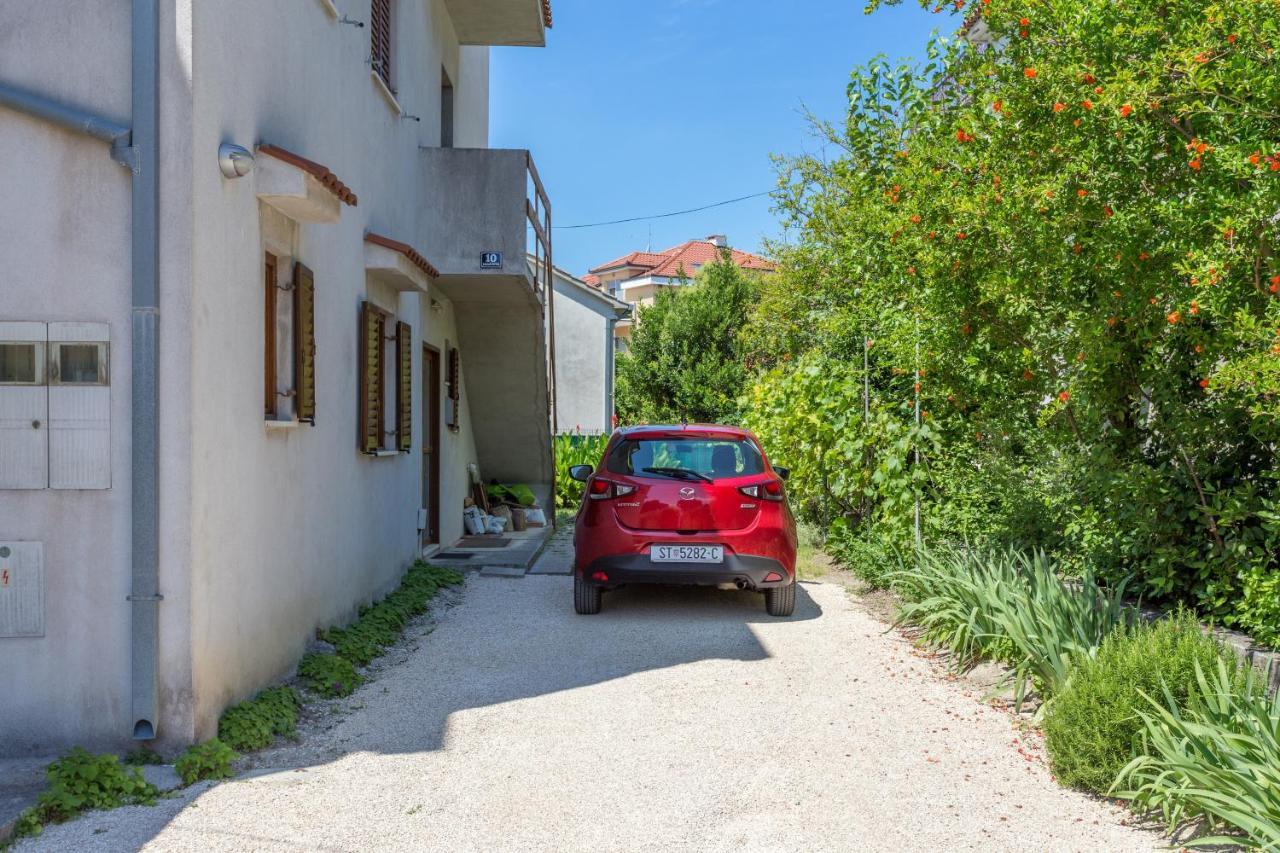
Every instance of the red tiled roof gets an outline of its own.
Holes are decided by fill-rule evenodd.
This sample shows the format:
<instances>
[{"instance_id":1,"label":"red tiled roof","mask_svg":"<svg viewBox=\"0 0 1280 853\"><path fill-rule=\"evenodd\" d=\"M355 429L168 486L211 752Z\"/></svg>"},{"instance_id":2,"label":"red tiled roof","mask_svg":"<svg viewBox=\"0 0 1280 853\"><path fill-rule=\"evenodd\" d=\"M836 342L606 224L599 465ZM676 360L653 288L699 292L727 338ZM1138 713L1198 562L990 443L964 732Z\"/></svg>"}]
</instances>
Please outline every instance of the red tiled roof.
<instances>
[{"instance_id":1,"label":"red tiled roof","mask_svg":"<svg viewBox=\"0 0 1280 853\"><path fill-rule=\"evenodd\" d=\"M364 238L366 242L373 243L400 253L430 277L435 278L440 276L439 271L423 256L407 244L368 231Z\"/></svg>"},{"instance_id":2,"label":"red tiled roof","mask_svg":"<svg viewBox=\"0 0 1280 853\"><path fill-rule=\"evenodd\" d=\"M599 276L591 274L587 274L581 279L590 286L597 289L601 288L601 280Z\"/></svg>"},{"instance_id":3,"label":"red tiled roof","mask_svg":"<svg viewBox=\"0 0 1280 853\"><path fill-rule=\"evenodd\" d=\"M686 275L692 277L700 266L718 259L722 249L708 240L692 240L658 253L634 252L594 268L593 273L625 267L639 268L643 275L663 277L677 277L682 269ZM767 271L775 270L777 265L756 255L731 248L732 261L740 268Z\"/></svg>"},{"instance_id":4,"label":"red tiled roof","mask_svg":"<svg viewBox=\"0 0 1280 853\"><path fill-rule=\"evenodd\" d=\"M542 0L542 7L544 23L545 27L549 29L553 27L553 22L551 4L551 0Z\"/></svg>"},{"instance_id":5,"label":"red tiled roof","mask_svg":"<svg viewBox=\"0 0 1280 853\"><path fill-rule=\"evenodd\" d=\"M258 145L259 151L308 172L335 195L342 202L354 207L358 200L356 194L326 167L280 147L268 144Z\"/></svg>"}]
</instances>

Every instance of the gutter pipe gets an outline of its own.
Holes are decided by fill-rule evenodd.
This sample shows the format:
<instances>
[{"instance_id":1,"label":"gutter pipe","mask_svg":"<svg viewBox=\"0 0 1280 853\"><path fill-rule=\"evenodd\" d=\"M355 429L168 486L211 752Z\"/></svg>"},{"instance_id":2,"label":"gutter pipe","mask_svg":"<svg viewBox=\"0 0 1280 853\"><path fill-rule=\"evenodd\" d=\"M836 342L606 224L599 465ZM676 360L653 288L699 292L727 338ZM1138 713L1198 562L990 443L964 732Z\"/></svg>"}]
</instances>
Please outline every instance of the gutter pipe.
<instances>
[{"instance_id":1,"label":"gutter pipe","mask_svg":"<svg viewBox=\"0 0 1280 853\"><path fill-rule=\"evenodd\" d=\"M132 175L132 223L131 246L132 299L131 490L132 557L131 593L132 625L132 738L151 741L157 734L157 681L159 604L158 573L158 441L159 223L159 171L158 0L133 0L131 50L132 128L74 106L67 105L25 89L0 82L0 105L47 121L71 131L108 142L112 159L128 168Z\"/></svg>"}]
</instances>

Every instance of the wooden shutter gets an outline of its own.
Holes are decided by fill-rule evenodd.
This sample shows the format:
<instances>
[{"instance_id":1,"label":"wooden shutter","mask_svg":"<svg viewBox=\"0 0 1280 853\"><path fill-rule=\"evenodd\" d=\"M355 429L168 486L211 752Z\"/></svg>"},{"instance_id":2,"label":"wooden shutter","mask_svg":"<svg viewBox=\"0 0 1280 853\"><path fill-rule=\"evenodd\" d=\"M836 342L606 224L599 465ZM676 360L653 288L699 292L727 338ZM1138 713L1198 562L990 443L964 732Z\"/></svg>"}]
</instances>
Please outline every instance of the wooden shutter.
<instances>
[{"instance_id":1,"label":"wooden shutter","mask_svg":"<svg viewBox=\"0 0 1280 853\"><path fill-rule=\"evenodd\" d=\"M392 85L391 66L391 0L371 0L371 24L370 28L371 42L371 65L390 89Z\"/></svg>"},{"instance_id":2,"label":"wooden shutter","mask_svg":"<svg viewBox=\"0 0 1280 853\"><path fill-rule=\"evenodd\" d=\"M276 368L276 301L277 287L276 260L274 256L266 253L264 267L264 402L265 417L274 418L276 411L277 393Z\"/></svg>"},{"instance_id":3,"label":"wooden shutter","mask_svg":"<svg viewBox=\"0 0 1280 853\"><path fill-rule=\"evenodd\" d=\"M293 299L294 313L294 380L296 411L299 421L315 424L316 406L315 326L314 309L314 277L312 271L301 263L295 262Z\"/></svg>"},{"instance_id":4,"label":"wooden shutter","mask_svg":"<svg viewBox=\"0 0 1280 853\"><path fill-rule=\"evenodd\" d=\"M362 452L374 453L380 450L384 425L383 418L383 352L384 314L366 300L362 305L360 319L359 445Z\"/></svg>"},{"instance_id":5,"label":"wooden shutter","mask_svg":"<svg viewBox=\"0 0 1280 853\"><path fill-rule=\"evenodd\" d=\"M450 349L448 353L447 374L449 397L451 404L448 408L448 415L447 424L452 429L457 429L460 424L460 361L459 350L455 347Z\"/></svg>"},{"instance_id":6,"label":"wooden shutter","mask_svg":"<svg viewBox=\"0 0 1280 853\"><path fill-rule=\"evenodd\" d=\"M413 356L411 327L406 323L397 321L396 331L397 375L396 380L397 448L402 451L409 451L412 446L412 368Z\"/></svg>"}]
</instances>

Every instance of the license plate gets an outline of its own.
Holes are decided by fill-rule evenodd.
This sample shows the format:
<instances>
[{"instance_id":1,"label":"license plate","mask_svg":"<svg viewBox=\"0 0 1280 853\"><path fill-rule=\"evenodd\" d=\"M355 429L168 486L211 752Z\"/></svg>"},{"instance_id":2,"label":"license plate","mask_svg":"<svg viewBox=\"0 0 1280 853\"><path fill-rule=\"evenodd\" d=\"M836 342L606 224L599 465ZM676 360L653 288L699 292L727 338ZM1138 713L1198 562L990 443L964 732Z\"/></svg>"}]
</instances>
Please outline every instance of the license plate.
<instances>
[{"instance_id":1,"label":"license plate","mask_svg":"<svg viewBox=\"0 0 1280 853\"><path fill-rule=\"evenodd\" d=\"M723 563L724 547L717 545L652 545L650 552L651 562L674 563Z\"/></svg>"}]
</instances>

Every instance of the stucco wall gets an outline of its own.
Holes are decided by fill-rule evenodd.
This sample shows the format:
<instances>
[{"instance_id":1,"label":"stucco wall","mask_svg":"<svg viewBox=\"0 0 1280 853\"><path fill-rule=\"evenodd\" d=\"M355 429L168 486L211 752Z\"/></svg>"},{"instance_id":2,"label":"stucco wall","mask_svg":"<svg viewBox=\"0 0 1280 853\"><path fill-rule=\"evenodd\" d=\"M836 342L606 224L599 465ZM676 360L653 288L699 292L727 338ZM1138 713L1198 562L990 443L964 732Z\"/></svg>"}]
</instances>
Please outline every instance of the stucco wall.
<instances>
[{"instance_id":1,"label":"stucco wall","mask_svg":"<svg viewBox=\"0 0 1280 853\"><path fill-rule=\"evenodd\" d=\"M131 181L127 171L108 157L107 146L0 107L0 170L7 202L0 207L0 320L98 321L110 326L110 490L101 491L0 491L0 538L45 542L45 636L40 638L0 640L0 729L0 754L46 753L74 742L101 749L125 745L132 726L130 699L130 493ZM162 700L180 720L191 699L186 627L189 515L185 498L188 374L186 339L191 236L188 77L190 42L188 3L161 4L161 179L170 189L161 202L161 455L161 587L167 599L161 617ZM129 0L68 0L58 4L7 4L0 20L0 79L126 123L130 122Z\"/></svg>"},{"instance_id":2,"label":"stucco wall","mask_svg":"<svg viewBox=\"0 0 1280 853\"><path fill-rule=\"evenodd\" d=\"M265 428L261 412L262 253L253 175L233 182L221 177L213 157L198 158L193 190L201 218L195 253L194 411L193 450L194 507L192 626L197 738L212 735L220 709L290 670L316 629L344 621L363 603L389 590L418 552L417 510L421 503L421 339L441 348L458 337L451 306L441 297L439 313L418 295L400 295L397 314L415 327L414 453L372 459L357 452L357 311L368 290L363 265L363 236L366 230L414 243L420 177L417 146L438 144L440 67L446 67L458 86L455 119L468 135L480 124L464 114L485 104L458 72L458 48L441 1L395 3L394 83L401 108L422 121L401 118L371 78L368 65L368 30L338 25L317 2L265 4L245 0L196 7L195 150L213 153L220 141L268 141L329 167L359 195L358 207L343 206L339 223L299 225L294 254L314 271L316 290L317 425L280 430ZM442 534L458 535L466 463L475 458L468 417L459 435L442 430Z\"/></svg>"},{"instance_id":3,"label":"stucco wall","mask_svg":"<svg viewBox=\"0 0 1280 853\"><path fill-rule=\"evenodd\" d=\"M609 423L612 362L612 336L609 330L609 317L613 311L591 295L582 293L579 288L557 277L555 291L555 357L557 425L560 433L578 430L589 432L607 432L612 428Z\"/></svg>"}]
</instances>

